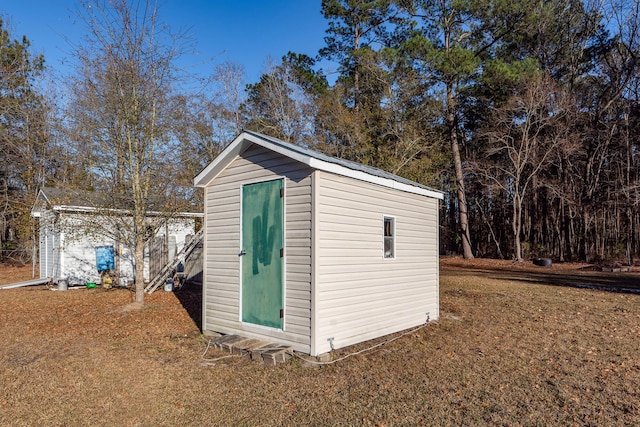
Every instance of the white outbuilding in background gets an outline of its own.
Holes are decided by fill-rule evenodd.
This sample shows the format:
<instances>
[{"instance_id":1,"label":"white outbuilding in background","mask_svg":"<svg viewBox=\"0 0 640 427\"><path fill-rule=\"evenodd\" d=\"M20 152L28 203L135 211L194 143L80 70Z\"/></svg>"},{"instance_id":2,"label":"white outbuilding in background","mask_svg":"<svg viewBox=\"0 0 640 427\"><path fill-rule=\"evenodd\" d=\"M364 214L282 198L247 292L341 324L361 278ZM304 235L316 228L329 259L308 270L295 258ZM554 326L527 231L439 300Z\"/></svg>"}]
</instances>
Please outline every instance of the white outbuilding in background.
<instances>
[{"instance_id":1,"label":"white outbuilding in background","mask_svg":"<svg viewBox=\"0 0 640 427\"><path fill-rule=\"evenodd\" d=\"M123 223L122 218L114 219L116 215L126 218L127 213L105 205L105 201L99 194L82 191L45 187L40 190L30 215L39 219L39 265L41 278L49 278L60 285L84 285L88 283L101 283L101 269L109 269L121 285L133 284L135 274L135 264L133 255L130 249L116 238L117 233L108 233L109 228ZM145 250L144 278L147 282L174 257L196 231L196 219L203 216L199 213L180 213L167 220L158 229Z\"/></svg>"}]
</instances>

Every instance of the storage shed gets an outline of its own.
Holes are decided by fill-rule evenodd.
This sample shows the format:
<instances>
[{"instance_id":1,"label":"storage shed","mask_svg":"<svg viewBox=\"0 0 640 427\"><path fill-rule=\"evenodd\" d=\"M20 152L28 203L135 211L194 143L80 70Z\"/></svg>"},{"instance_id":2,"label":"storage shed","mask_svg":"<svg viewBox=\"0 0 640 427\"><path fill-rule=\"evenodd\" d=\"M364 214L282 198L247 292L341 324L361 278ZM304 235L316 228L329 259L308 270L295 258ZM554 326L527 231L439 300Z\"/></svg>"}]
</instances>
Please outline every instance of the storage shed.
<instances>
[{"instance_id":1,"label":"storage shed","mask_svg":"<svg viewBox=\"0 0 640 427\"><path fill-rule=\"evenodd\" d=\"M195 185L204 189L203 331L238 335L281 343L313 356L423 324L439 318L438 208L441 192L377 169L335 158L270 137L247 131L241 134L195 178Z\"/></svg>"},{"instance_id":2,"label":"storage shed","mask_svg":"<svg viewBox=\"0 0 640 427\"><path fill-rule=\"evenodd\" d=\"M66 285L83 285L91 282L100 283L101 278L100 269L110 269L122 284L134 283L135 263L133 253L124 243L116 241L114 236L101 231L110 226L115 227L120 220L114 221L113 216L127 216L127 212L108 207L109 199L92 192L69 190L47 187L43 187L39 193L30 215L39 219L39 266L41 278L49 278L54 282ZM202 213L181 213L172 218L164 221L164 225L158 228L154 238L145 249L144 274L145 282L151 279L185 244L189 237L195 235L196 218L202 217ZM101 227L94 227L99 223Z\"/></svg>"}]
</instances>

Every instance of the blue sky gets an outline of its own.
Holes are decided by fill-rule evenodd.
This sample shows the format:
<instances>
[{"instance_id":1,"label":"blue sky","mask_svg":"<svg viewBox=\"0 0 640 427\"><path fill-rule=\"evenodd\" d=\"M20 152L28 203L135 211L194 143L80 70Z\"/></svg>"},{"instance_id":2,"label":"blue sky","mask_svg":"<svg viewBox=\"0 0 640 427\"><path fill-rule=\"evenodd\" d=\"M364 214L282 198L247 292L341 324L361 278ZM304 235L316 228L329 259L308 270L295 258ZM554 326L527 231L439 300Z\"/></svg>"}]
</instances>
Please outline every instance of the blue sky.
<instances>
[{"instance_id":1,"label":"blue sky","mask_svg":"<svg viewBox=\"0 0 640 427\"><path fill-rule=\"evenodd\" d=\"M227 60L243 65L246 70L248 83L256 82L262 73L267 57L278 60L289 51L306 54L314 58L324 43L324 37L328 24L321 14L321 0L159 0L161 18L174 31L187 29L197 46L198 55L183 58L191 64L201 64L197 70L202 74L210 73L214 66ZM85 24L79 20L74 12L79 4L74 0L0 0L0 14L8 22L13 38L21 38L24 34L31 41L33 53L43 53L47 64L60 77L70 72L71 48L67 40L77 41L81 38ZM322 63L325 72L336 68L336 64Z\"/></svg>"}]
</instances>

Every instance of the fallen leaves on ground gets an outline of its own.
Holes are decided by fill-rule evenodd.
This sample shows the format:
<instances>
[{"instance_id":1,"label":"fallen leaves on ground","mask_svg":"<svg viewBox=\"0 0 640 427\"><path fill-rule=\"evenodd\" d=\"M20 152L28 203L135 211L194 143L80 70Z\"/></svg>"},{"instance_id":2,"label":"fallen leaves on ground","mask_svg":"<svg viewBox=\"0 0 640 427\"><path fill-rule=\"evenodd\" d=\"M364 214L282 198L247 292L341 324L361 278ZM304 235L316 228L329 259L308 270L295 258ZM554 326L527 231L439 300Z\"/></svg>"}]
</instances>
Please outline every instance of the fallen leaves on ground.
<instances>
[{"instance_id":1,"label":"fallen leaves on ground","mask_svg":"<svg viewBox=\"0 0 640 427\"><path fill-rule=\"evenodd\" d=\"M201 358L207 339L200 334L201 297L198 287L172 293L159 290L148 297L140 310L123 309L133 302L133 293L125 289L72 289L63 292L40 286L0 291L0 425L144 425L640 425L640 363L637 344L640 337L640 296L563 286L562 279L599 283L611 277L569 268L517 268L509 266L466 265L464 260L443 261L441 265L441 312L439 321L385 345L332 365L310 368L296 358L274 369L244 357L231 357L204 364ZM335 351L334 359L370 346L390 337ZM223 357L227 354L209 348L207 358ZM18 273L0 268L0 281ZM637 272L623 277L638 279Z\"/></svg>"}]
</instances>

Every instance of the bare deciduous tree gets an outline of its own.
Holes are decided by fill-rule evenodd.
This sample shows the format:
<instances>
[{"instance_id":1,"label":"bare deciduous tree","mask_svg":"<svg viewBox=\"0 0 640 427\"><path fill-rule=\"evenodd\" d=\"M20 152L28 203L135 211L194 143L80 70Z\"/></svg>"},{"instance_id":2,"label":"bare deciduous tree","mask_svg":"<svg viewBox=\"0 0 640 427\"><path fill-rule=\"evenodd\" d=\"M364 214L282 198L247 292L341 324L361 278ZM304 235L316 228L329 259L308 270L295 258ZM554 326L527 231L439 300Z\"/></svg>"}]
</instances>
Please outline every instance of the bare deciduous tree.
<instances>
[{"instance_id":1,"label":"bare deciduous tree","mask_svg":"<svg viewBox=\"0 0 640 427\"><path fill-rule=\"evenodd\" d=\"M267 62L265 72L261 77L259 82L248 87L248 99L245 106L248 117L248 126L260 132L281 138L288 142L301 143L307 142L314 130L314 118L316 114L316 107L313 97L303 85L299 76L296 72L295 64L287 61L285 56L282 63L276 65L270 58Z\"/></svg>"},{"instance_id":2,"label":"bare deciduous tree","mask_svg":"<svg viewBox=\"0 0 640 427\"><path fill-rule=\"evenodd\" d=\"M513 97L503 106L495 110L490 123L483 135L488 142L483 158L475 164L475 172L490 186L495 186L501 189L511 201L512 209L511 228L513 235L514 258L519 261L523 260L521 238L524 202L530 194L532 183L542 169L547 166L554 152L565 139L567 127L562 124L570 108L569 98L547 75L539 75L531 78L521 93Z\"/></svg>"},{"instance_id":3,"label":"bare deciduous tree","mask_svg":"<svg viewBox=\"0 0 640 427\"><path fill-rule=\"evenodd\" d=\"M99 222L92 225L113 236L117 242L127 245L134 255L136 302L144 303L143 260L145 244L174 213L184 208L185 202L178 180L171 179L175 171L176 135L181 125L174 113L175 102L174 89L180 78L180 71L175 65L176 58L184 52L188 40L172 33L160 20L157 1L149 0L136 2L121 0L107 2L100 0L84 0L79 14L86 24L89 34L83 44L77 47L78 72L72 83L71 111L73 135L78 145L77 151L91 178L89 189L98 191L110 199L111 209L102 209L99 214L112 218L108 229ZM162 212L156 217L149 212Z\"/></svg>"},{"instance_id":4,"label":"bare deciduous tree","mask_svg":"<svg viewBox=\"0 0 640 427\"><path fill-rule=\"evenodd\" d=\"M213 79L216 85L216 104L220 106L227 114L229 123L227 126L219 125L221 129L225 127L231 129L234 136L240 133L243 127L243 122L241 114L241 107L246 98L244 90L246 85L245 78L245 71L242 65L227 61L216 66L214 70Z\"/></svg>"}]
</instances>

